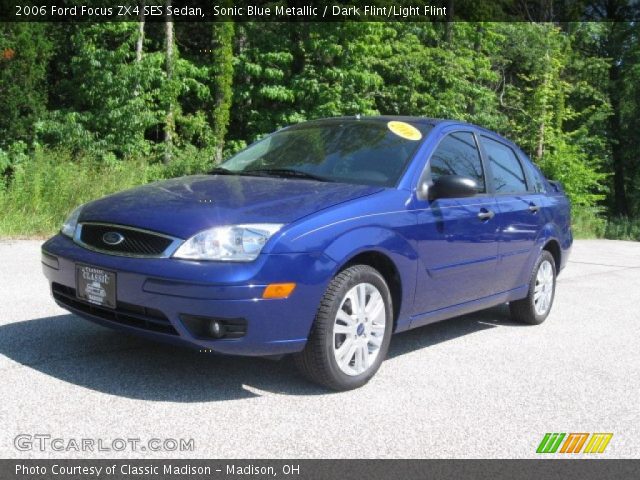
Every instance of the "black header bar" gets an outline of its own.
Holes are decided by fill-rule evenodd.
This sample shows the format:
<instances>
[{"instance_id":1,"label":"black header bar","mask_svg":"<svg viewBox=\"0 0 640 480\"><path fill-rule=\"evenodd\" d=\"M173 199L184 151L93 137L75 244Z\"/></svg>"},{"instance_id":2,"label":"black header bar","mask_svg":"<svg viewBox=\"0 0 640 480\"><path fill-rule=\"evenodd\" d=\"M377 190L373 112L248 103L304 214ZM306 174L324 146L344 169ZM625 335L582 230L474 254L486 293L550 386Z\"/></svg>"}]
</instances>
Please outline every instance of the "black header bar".
<instances>
[{"instance_id":1,"label":"black header bar","mask_svg":"<svg viewBox=\"0 0 640 480\"><path fill-rule=\"evenodd\" d=\"M114 21L138 21L143 18L147 22L165 22L168 18L176 22L217 22L221 21L288 22L405 21L421 22L474 21L520 22L553 22L598 21L623 22L640 20L640 0L395 0L346 1L342 0L287 0L275 1L255 0L251 1L205 0L0 0L0 20L5 21L89 22Z\"/></svg>"}]
</instances>

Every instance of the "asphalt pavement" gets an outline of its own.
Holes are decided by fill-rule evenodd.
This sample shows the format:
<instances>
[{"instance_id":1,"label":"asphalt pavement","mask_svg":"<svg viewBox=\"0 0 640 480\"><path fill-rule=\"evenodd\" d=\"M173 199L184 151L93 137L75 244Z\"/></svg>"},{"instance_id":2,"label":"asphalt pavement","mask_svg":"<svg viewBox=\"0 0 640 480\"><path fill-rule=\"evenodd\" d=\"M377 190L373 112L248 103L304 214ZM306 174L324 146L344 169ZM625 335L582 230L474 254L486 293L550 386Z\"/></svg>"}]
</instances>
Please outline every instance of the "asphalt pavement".
<instances>
[{"instance_id":1,"label":"asphalt pavement","mask_svg":"<svg viewBox=\"0 0 640 480\"><path fill-rule=\"evenodd\" d=\"M576 241L568 267L560 276L553 312L542 326L523 326L510 322L507 307L498 307L396 335L392 340L389 356L374 379L362 389L343 393L329 393L303 379L290 362L217 356L153 343L96 326L62 310L52 300L40 267L40 241L0 241L0 458L131 458L178 457L251 458L443 458L511 458L536 457L535 450L546 432L610 432L614 434L602 458L640 457L640 243L598 240Z\"/></svg>"}]
</instances>

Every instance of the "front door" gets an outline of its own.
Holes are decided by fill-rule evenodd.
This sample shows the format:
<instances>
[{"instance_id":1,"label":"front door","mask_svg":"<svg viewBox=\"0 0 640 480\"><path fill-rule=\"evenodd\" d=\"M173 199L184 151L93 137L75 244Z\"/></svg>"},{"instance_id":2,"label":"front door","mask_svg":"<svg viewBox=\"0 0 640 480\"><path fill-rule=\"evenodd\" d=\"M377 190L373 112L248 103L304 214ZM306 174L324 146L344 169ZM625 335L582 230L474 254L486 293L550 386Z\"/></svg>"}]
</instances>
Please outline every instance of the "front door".
<instances>
[{"instance_id":1,"label":"front door","mask_svg":"<svg viewBox=\"0 0 640 480\"><path fill-rule=\"evenodd\" d=\"M487 193L484 171L475 135L472 131L458 131L447 134L439 143L427 163L427 173L433 181L442 175L461 175L474 179L479 187L477 196L462 198L445 198L433 200L415 200L418 219L416 242L419 256L417 282L414 309L414 316L425 315L447 307L452 307L497 293L495 289L496 266L498 249L497 242L498 229L495 217L497 208L494 196Z\"/></svg>"}]
</instances>

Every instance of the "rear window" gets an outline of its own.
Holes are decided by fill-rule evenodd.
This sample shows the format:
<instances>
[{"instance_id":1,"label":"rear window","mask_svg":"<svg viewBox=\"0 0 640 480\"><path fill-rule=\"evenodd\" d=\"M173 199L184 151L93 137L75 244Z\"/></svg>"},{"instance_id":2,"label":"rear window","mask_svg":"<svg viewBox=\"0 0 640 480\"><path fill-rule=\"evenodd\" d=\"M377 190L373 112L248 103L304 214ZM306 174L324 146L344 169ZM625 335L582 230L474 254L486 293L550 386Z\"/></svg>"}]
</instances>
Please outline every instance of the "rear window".
<instances>
[{"instance_id":1,"label":"rear window","mask_svg":"<svg viewBox=\"0 0 640 480\"><path fill-rule=\"evenodd\" d=\"M540 170L530 161L522 162L527 166L533 189L536 192L542 193L546 192L546 189L544 177Z\"/></svg>"},{"instance_id":2,"label":"rear window","mask_svg":"<svg viewBox=\"0 0 640 480\"><path fill-rule=\"evenodd\" d=\"M527 186L523 169L514 151L506 145L483 136L482 143L487 154L493 178L493 182L496 193L522 193L527 192Z\"/></svg>"}]
</instances>

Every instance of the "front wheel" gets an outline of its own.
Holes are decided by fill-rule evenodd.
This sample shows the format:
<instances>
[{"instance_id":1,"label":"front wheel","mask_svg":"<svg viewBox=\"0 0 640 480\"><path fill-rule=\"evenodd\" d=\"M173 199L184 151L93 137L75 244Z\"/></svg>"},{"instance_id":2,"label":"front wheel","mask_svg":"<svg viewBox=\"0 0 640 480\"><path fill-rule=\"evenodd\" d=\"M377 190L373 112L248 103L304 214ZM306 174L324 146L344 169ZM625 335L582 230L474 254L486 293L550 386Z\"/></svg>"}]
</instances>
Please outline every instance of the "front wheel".
<instances>
[{"instance_id":1,"label":"front wheel","mask_svg":"<svg viewBox=\"0 0 640 480\"><path fill-rule=\"evenodd\" d=\"M553 257L548 251L543 250L535 265L530 279L528 295L523 299L509 303L512 318L516 321L523 323L534 325L541 324L546 319L550 312L553 302L555 294L556 278L555 262Z\"/></svg>"},{"instance_id":2,"label":"front wheel","mask_svg":"<svg viewBox=\"0 0 640 480\"><path fill-rule=\"evenodd\" d=\"M322 299L305 349L295 356L296 365L305 376L315 382L335 390L348 390L362 386L375 374L387 354L393 325L392 301L389 289L382 275L372 267L365 265L355 265L340 272L330 283Z\"/></svg>"}]
</instances>

